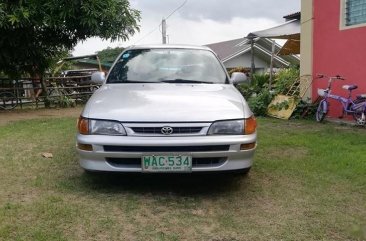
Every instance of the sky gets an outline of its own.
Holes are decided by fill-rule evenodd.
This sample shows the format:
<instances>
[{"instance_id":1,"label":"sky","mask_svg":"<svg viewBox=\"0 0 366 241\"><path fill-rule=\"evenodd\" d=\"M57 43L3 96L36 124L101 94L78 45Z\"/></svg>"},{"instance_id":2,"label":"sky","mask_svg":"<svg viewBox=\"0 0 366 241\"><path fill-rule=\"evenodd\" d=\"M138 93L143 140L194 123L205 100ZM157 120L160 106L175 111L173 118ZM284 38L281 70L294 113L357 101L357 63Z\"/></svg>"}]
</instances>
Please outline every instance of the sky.
<instances>
[{"instance_id":1,"label":"sky","mask_svg":"<svg viewBox=\"0 0 366 241\"><path fill-rule=\"evenodd\" d=\"M141 11L140 32L131 37L128 41L103 41L98 38L91 38L83 42L78 43L73 52L73 56L92 54L108 47L125 47L137 44L157 44L162 42L161 23L162 19L168 17L171 13L185 2L186 3L167 19L167 27L168 43L173 44L187 44L204 45L243 37L247 36L248 33L265 29L275 26L284 22L283 16L300 11L301 0L237 0L233 1L225 0L130 0L131 7Z\"/></svg>"}]
</instances>

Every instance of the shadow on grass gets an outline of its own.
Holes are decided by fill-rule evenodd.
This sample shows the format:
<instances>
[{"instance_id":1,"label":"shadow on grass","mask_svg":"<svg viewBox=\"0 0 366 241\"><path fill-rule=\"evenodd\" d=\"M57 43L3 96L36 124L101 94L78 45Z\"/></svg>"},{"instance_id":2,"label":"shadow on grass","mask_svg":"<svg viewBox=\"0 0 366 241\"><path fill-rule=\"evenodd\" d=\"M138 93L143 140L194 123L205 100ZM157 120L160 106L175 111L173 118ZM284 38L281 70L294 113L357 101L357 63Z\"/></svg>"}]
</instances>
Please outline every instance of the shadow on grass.
<instances>
[{"instance_id":1,"label":"shadow on grass","mask_svg":"<svg viewBox=\"0 0 366 241\"><path fill-rule=\"evenodd\" d=\"M72 191L94 193L122 193L159 195L166 194L170 194L185 196L210 196L221 195L235 191L240 189L242 191L249 185L250 179L250 174L245 175L233 173L206 173L200 174L196 173L192 174L141 174L119 173L93 173L85 172L80 175L70 177L70 179L61 181L61 187Z\"/></svg>"}]
</instances>

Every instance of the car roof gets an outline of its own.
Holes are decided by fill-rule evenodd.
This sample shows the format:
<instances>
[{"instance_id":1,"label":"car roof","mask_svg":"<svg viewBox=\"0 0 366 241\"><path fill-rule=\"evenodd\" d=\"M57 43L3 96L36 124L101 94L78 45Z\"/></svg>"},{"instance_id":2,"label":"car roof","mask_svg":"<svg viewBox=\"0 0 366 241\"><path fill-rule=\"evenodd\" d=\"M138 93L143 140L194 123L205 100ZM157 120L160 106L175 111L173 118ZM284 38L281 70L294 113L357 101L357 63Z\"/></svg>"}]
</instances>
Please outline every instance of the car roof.
<instances>
[{"instance_id":1,"label":"car roof","mask_svg":"<svg viewBox=\"0 0 366 241\"><path fill-rule=\"evenodd\" d=\"M192 45L174 44L154 44L150 45L134 45L130 46L127 48L125 49L191 49L206 50L213 51L208 47L204 46Z\"/></svg>"}]
</instances>

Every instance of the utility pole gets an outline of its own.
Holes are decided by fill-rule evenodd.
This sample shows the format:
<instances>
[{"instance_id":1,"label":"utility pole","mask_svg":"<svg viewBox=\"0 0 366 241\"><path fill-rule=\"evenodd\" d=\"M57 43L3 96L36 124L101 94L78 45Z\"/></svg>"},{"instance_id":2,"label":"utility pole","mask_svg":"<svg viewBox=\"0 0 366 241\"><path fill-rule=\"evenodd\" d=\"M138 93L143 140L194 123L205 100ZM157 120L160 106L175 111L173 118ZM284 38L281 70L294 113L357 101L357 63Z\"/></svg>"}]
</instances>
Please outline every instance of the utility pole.
<instances>
[{"instance_id":1,"label":"utility pole","mask_svg":"<svg viewBox=\"0 0 366 241\"><path fill-rule=\"evenodd\" d=\"M165 44L167 43L166 27L166 19L162 19L162 25L161 23L162 27L162 43Z\"/></svg>"},{"instance_id":2,"label":"utility pole","mask_svg":"<svg viewBox=\"0 0 366 241\"><path fill-rule=\"evenodd\" d=\"M271 58L270 65L270 74L269 85L269 89L270 91L272 87L273 75L273 66L274 62L275 48L275 42L276 41L272 40Z\"/></svg>"}]
</instances>

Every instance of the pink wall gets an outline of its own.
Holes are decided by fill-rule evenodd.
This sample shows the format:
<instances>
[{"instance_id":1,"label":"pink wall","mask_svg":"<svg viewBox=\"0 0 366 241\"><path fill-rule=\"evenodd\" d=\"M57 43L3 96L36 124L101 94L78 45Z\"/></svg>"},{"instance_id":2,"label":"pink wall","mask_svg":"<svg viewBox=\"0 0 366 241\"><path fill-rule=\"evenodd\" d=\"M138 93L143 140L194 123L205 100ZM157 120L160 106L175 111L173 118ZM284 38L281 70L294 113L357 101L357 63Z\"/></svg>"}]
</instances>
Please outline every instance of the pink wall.
<instances>
[{"instance_id":1,"label":"pink wall","mask_svg":"<svg viewBox=\"0 0 366 241\"><path fill-rule=\"evenodd\" d=\"M354 95L362 93L366 93L366 27L361 27L344 30L340 30L340 0L314 0L314 29L313 52L313 76L319 73L333 76L338 74L345 77L346 81L338 81L333 84L333 93L346 96L348 92L340 87L345 84L354 84L358 85L358 89L353 91ZM317 88L326 88L327 84L327 79L318 79L313 81L313 99L317 99ZM338 117L341 113L340 104L332 101L329 115L333 117Z\"/></svg>"}]
</instances>

